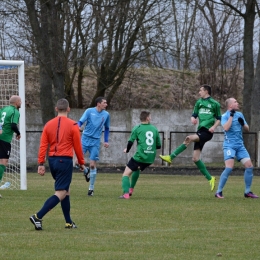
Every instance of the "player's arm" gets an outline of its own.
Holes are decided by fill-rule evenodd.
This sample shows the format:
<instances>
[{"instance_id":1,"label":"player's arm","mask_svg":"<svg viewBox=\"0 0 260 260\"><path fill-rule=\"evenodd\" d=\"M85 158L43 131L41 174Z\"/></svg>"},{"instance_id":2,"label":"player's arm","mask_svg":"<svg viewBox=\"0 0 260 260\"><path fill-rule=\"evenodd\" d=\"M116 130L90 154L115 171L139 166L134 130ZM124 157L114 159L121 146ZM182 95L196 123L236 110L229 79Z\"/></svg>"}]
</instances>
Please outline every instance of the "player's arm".
<instances>
[{"instance_id":1,"label":"player's arm","mask_svg":"<svg viewBox=\"0 0 260 260\"><path fill-rule=\"evenodd\" d=\"M245 132L249 132L249 127L243 115L241 115L238 119L238 121L242 127L242 128Z\"/></svg>"},{"instance_id":2,"label":"player's arm","mask_svg":"<svg viewBox=\"0 0 260 260\"><path fill-rule=\"evenodd\" d=\"M127 153L129 152L133 144L133 142L132 141L128 141L127 146L124 152Z\"/></svg>"},{"instance_id":3,"label":"player's arm","mask_svg":"<svg viewBox=\"0 0 260 260\"><path fill-rule=\"evenodd\" d=\"M48 141L47 137L46 132L44 129L41 137L39 150L38 157L38 172L42 177L45 173L45 167L44 165L46 157L46 154L48 146Z\"/></svg>"},{"instance_id":4,"label":"player's arm","mask_svg":"<svg viewBox=\"0 0 260 260\"><path fill-rule=\"evenodd\" d=\"M105 130L104 131L104 147L107 148L109 147L109 142L108 144L109 140L109 135L110 131L109 133L110 121L110 117L109 114L104 125Z\"/></svg>"},{"instance_id":5,"label":"player's arm","mask_svg":"<svg viewBox=\"0 0 260 260\"><path fill-rule=\"evenodd\" d=\"M234 114L230 113L230 115L227 115L226 113L225 117L222 117L221 123L223 127L224 131L228 131L230 128L231 127Z\"/></svg>"},{"instance_id":6,"label":"player's arm","mask_svg":"<svg viewBox=\"0 0 260 260\"><path fill-rule=\"evenodd\" d=\"M89 110L88 109L86 110L85 111L77 123L79 127L81 127L87 119L88 117L88 112Z\"/></svg>"},{"instance_id":7,"label":"player's arm","mask_svg":"<svg viewBox=\"0 0 260 260\"><path fill-rule=\"evenodd\" d=\"M20 136L20 132L16 123L11 123L11 130L15 132L16 133L16 137L19 138Z\"/></svg>"},{"instance_id":8,"label":"player's arm","mask_svg":"<svg viewBox=\"0 0 260 260\"><path fill-rule=\"evenodd\" d=\"M82 149L81 141L80 132L78 128L76 122L72 129L73 139L73 145L75 153L77 158L77 162L80 166L80 169L83 170L84 170L85 166L83 165L85 164L84 157Z\"/></svg>"},{"instance_id":9,"label":"player's arm","mask_svg":"<svg viewBox=\"0 0 260 260\"><path fill-rule=\"evenodd\" d=\"M215 116L216 120L214 124L209 130L209 131L214 132L216 127L220 125L221 121L221 117L220 104L218 103L217 102L215 112Z\"/></svg>"}]
</instances>

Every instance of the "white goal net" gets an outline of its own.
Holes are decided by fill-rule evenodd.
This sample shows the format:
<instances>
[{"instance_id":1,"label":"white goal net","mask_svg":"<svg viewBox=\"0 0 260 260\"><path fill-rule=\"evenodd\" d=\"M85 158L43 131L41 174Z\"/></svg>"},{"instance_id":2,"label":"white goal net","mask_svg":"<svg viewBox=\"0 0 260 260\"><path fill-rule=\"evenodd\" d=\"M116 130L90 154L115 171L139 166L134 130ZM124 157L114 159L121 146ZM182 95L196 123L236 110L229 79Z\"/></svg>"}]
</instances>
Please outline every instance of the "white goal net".
<instances>
[{"instance_id":1,"label":"white goal net","mask_svg":"<svg viewBox=\"0 0 260 260\"><path fill-rule=\"evenodd\" d=\"M25 100L24 65L23 61L11 61L0 60L0 109L5 106L9 106L9 100L12 95L20 95L22 102L20 110L19 108L20 116L19 125L18 127L21 134L21 139L16 141L14 133L11 145L11 154L9 160L8 166L7 166L2 180L0 184L0 189L18 189L25 190L27 189L26 166L26 142L25 119Z\"/></svg>"}]
</instances>

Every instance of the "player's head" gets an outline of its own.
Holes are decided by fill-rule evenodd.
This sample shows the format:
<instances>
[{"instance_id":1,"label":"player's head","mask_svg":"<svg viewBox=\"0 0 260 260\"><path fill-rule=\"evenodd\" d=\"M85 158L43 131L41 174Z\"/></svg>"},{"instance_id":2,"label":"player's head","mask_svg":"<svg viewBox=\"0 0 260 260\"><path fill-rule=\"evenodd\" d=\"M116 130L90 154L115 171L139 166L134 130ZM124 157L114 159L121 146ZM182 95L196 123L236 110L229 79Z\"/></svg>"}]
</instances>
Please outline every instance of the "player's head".
<instances>
[{"instance_id":1,"label":"player's head","mask_svg":"<svg viewBox=\"0 0 260 260\"><path fill-rule=\"evenodd\" d=\"M18 95L14 95L10 97L9 101L10 105L12 105L16 107L18 110L21 106L21 102L22 104L21 99Z\"/></svg>"},{"instance_id":2,"label":"player's head","mask_svg":"<svg viewBox=\"0 0 260 260\"><path fill-rule=\"evenodd\" d=\"M142 111L140 114L140 121L143 122L150 122L151 118L150 112L146 111Z\"/></svg>"},{"instance_id":3,"label":"player's head","mask_svg":"<svg viewBox=\"0 0 260 260\"><path fill-rule=\"evenodd\" d=\"M63 113L65 112L69 112L69 103L67 99L63 98L61 99L59 99L56 104L56 111L59 112Z\"/></svg>"},{"instance_id":4,"label":"player's head","mask_svg":"<svg viewBox=\"0 0 260 260\"><path fill-rule=\"evenodd\" d=\"M237 111L238 109L239 111L239 104L235 98L231 97L232 98L228 98L225 102L225 103L227 110L231 110L233 109Z\"/></svg>"},{"instance_id":5,"label":"player's head","mask_svg":"<svg viewBox=\"0 0 260 260\"><path fill-rule=\"evenodd\" d=\"M202 91L206 93L206 91L208 95L211 96L211 86L207 85L208 84L203 84L202 86L201 84L200 91Z\"/></svg>"},{"instance_id":6,"label":"player's head","mask_svg":"<svg viewBox=\"0 0 260 260\"><path fill-rule=\"evenodd\" d=\"M101 96L102 97L97 97L95 101L96 106L98 110L98 111L105 110L107 106L107 102L105 98Z\"/></svg>"}]
</instances>

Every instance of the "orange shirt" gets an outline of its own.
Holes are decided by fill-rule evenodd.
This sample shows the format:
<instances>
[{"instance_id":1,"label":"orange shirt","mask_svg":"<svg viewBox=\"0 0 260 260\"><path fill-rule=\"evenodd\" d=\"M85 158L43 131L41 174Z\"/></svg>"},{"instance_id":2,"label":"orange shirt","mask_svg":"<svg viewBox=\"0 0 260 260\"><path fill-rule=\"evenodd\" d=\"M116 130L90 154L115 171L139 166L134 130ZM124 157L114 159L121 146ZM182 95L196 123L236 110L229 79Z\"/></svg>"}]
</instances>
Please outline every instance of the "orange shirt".
<instances>
[{"instance_id":1,"label":"orange shirt","mask_svg":"<svg viewBox=\"0 0 260 260\"><path fill-rule=\"evenodd\" d=\"M80 131L78 126L76 122L64 116L58 116L53 119L47 122L44 127L40 142L39 152L38 157L38 163L44 163L46 155L47 150L49 147L48 156L66 156L73 157L73 150L75 151L79 164L82 165L85 163L82 148L81 142Z\"/></svg>"}]
</instances>

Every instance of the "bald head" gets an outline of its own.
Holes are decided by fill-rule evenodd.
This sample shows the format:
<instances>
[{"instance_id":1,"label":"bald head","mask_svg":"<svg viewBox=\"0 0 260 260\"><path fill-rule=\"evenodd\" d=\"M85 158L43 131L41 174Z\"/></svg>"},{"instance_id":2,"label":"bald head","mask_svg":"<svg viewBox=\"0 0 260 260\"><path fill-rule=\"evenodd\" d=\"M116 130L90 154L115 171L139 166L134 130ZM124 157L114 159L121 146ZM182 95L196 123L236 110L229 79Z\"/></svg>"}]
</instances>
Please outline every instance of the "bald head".
<instances>
[{"instance_id":1,"label":"bald head","mask_svg":"<svg viewBox=\"0 0 260 260\"><path fill-rule=\"evenodd\" d=\"M10 97L9 101L10 105L12 105L19 109L21 106L21 99L18 95L14 95Z\"/></svg>"},{"instance_id":2,"label":"bald head","mask_svg":"<svg viewBox=\"0 0 260 260\"><path fill-rule=\"evenodd\" d=\"M233 110L231 109L238 110L239 110L239 104L235 98L228 98L225 102L225 103L227 110Z\"/></svg>"}]
</instances>

